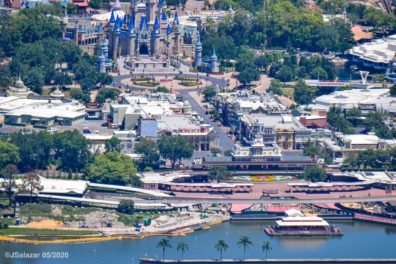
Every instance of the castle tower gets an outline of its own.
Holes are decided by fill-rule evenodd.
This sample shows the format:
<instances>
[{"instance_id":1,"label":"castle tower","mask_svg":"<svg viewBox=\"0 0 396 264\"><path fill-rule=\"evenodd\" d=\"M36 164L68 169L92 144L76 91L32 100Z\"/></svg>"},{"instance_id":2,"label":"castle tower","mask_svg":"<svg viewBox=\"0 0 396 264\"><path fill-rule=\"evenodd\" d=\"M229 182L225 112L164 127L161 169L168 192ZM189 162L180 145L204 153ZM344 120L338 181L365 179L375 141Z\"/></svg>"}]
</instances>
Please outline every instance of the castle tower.
<instances>
[{"instance_id":1,"label":"castle tower","mask_svg":"<svg viewBox=\"0 0 396 264\"><path fill-rule=\"evenodd\" d=\"M174 54L177 55L180 53L180 49L179 45L180 41L180 34L181 34L178 14L176 11L175 15L172 28L172 32L174 33Z\"/></svg>"},{"instance_id":2,"label":"castle tower","mask_svg":"<svg viewBox=\"0 0 396 264\"><path fill-rule=\"evenodd\" d=\"M200 66L202 63L202 45L201 40L199 35L198 38L195 48L195 66Z\"/></svg>"},{"instance_id":3,"label":"castle tower","mask_svg":"<svg viewBox=\"0 0 396 264\"><path fill-rule=\"evenodd\" d=\"M134 18L135 17L131 16L129 21L128 28L128 54L130 57L134 57L136 53L135 50L136 34L135 29Z\"/></svg>"},{"instance_id":4,"label":"castle tower","mask_svg":"<svg viewBox=\"0 0 396 264\"><path fill-rule=\"evenodd\" d=\"M167 16L165 11L163 10L161 14L161 31L166 32L167 26L168 26L167 21Z\"/></svg>"},{"instance_id":5,"label":"castle tower","mask_svg":"<svg viewBox=\"0 0 396 264\"><path fill-rule=\"evenodd\" d=\"M153 20L155 16L155 4L154 0L147 0L146 7L147 5L146 13L147 21L149 22Z\"/></svg>"},{"instance_id":6,"label":"castle tower","mask_svg":"<svg viewBox=\"0 0 396 264\"><path fill-rule=\"evenodd\" d=\"M161 15L163 11L163 0L159 0L157 5L156 16L159 16L157 17L161 16Z\"/></svg>"},{"instance_id":7,"label":"castle tower","mask_svg":"<svg viewBox=\"0 0 396 264\"><path fill-rule=\"evenodd\" d=\"M168 23L166 30L166 54L168 58L171 52L170 51L170 36L172 32L172 30L169 24Z\"/></svg>"},{"instance_id":8,"label":"castle tower","mask_svg":"<svg viewBox=\"0 0 396 264\"><path fill-rule=\"evenodd\" d=\"M105 61L106 59L104 53L103 55L103 50L101 54L99 57L99 69L100 73L106 73Z\"/></svg>"},{"instance_id":9,"label":"castle tower","mask_svg":"<svg viewBox=\"0 0 396 264\"><path fill-rule=\"evenodd\" d=\"M105 59L108 59L108 51L109 53L108 44L108 40L105 38L102 43L102 52L105 57Z\"/></svg>"},{"instance_id":10,"label":"castle tower","mask_svg":"<svg viewBox=\"0 0 396 264\"><path fill-rule=\"evenodd\" d=\"M120 28L122 23L120 18L118 16L115 24L115 28L113 34L113 41L112 50L113 54L112 56L113 60L116 60L118 55L118 50L120 35Z\"/></svg>"},{"instance_id":11,"label":"castle tower","mask_svg":"<svg viewBox=\"0 0 396 264\"><path fill-rule=\"evenodd\" d=\"M183 5L181 1L182 0L179 0L179 2L177 8L177 12L178 12L182 13L183 11Z\"/></svg>"},{"instance_id":12,"label":"castle tower","mask_svg":"<svg viewBox=\"0 0 396 264\"><path fill-rule=\"evenodd\" d=\"M215 48L213 48L213 52L211 57L210 58L210 71L213 73L218 73L219 71L219 69L217 61L218 59L216 53Z\"/></svg>"},{"instance_id":13,"label":"castle tower","mask_svg":"<svg viewBox=\"0 0 396 264\"><path fill-rule=\"evenodd\" d=\"M160 29L160 25L158 16L156 16L155 21L153 27L152 35L153 39L152 40L153 46L152 51L152 55L155 56L159 55L159 47Z\"/></svg>"}]
</instances>

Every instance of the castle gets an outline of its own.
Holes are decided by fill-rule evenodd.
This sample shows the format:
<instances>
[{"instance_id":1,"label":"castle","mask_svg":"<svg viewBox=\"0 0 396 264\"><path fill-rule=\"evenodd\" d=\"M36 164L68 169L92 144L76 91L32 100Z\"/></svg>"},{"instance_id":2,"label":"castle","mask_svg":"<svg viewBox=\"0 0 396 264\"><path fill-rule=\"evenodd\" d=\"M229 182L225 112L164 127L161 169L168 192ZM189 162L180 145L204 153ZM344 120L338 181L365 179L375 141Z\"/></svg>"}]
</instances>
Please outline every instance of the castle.
<instances>
[{"instance_id":1,"label":"castle","mask_svg":"<svg viewBox=\"0 0 396 264\"><path fill-rule=\"evenodd\" d=\"M171 19L167 16L172 14L166 8L165 0L131 0L130 13L122 17L116 16L116 12L122 8L118 0L112 6L111 16L108 22L108 40L105 39L102 46L102 54L99 59L100 61L100 71L104 73L107 69L109 59L115 61L121 56L130 58L128 63L131 68L164 68L169 66L169 58L174 57L187 57L194 58L194 65L199 66L202 62L202 46L199 34L199 29L201 26L201 21L184 21L181 23L178 11L174 12Z\"/></svg>"}]
</instances>

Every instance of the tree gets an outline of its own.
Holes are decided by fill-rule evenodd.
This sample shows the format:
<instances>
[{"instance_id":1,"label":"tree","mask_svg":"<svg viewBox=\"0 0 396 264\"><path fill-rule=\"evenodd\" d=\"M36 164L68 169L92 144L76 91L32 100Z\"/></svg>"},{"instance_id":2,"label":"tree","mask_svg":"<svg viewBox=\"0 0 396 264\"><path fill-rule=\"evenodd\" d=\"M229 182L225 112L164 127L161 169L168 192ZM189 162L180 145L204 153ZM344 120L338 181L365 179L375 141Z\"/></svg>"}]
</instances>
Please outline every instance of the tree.
<instances>
[{"instance_id":1,"label":"tree","mask_svg":"<svg viewBox=\"0 0 396 264\"><path fill-rule=\"evenodd\" d=\"M271 82L271 84L268 91L274 93L272 94L281 95L283 94L282 89L282 85L280 81L275 79L272 79Z\"/></svg>"},{"instance_id":2,"label":"tree","mask_svg":"<svg viewBox=\"0 0 396 264\"><path fill-rule=\"evenodd\" d=\"M298 81L295 88L294 97L295 101L299 104L307 104L311 102L314 98L317 92L317 88L306 85L302 80L298 80Z\"/></svg>"},{"instance_id":3,"label":"tree","mask_svg":"<svg viewBox=\"0 0 396 264\"><path fill-rule=\"evenodd\" d=\"M287 65L282 65L278 71L276 72L275 77L281 81L283 82L287 82L291 81L295 78L295 74L293 68Z\"/></svg>"},{"instance_id":4,"label":"tree","mask_svg":"<svg viewBox=\"0 0 396 264\"><path fill-rule=\"evenodd\" d=\"M226 251L228 248L229 247L227 243L225 242L227 241L222 240L218 240L218 241L215 245L216 250L220 252L220 258L222 261L223 255L223 251Z\"/></svg>"},{"instance_id":5,"label":"tree","mask_svg":"<svg viewBox=\"0 0 396 264\"><path fill-rule=\"evenodd\" d=\"M250 249L248 248L253 245L253 244L249 237L247 236L241 236L238 242L237 241L238 246L243 247L243 258L245 258L246 250L246 249Z\"/></svg>"},{"instance_id":6,"label":"tree","mask_svg":"<svg viewBox=\"0 0 396 264\"><path fill-rule=\"evenodd\" d=\"M189 246L186 242L179 242L177 245L177 251L179 251L180 249L181 253L181 259L183 259L184 254L187 250L188 252Z\"/></svg>"},{"instance_id":7,"label":"tree","mask_svg":"<svg viewBox=\"0 0 396 264\"><path fill-rule=\"evenodd\" d=\"M209 177L212 181L215 180L218 182L226 180L231 175L227 168L228 167L222 166L218 166L210 168L209 175Z\"/></svg>"},{"instance_id":8,"label":"tree","mask_svg":"<svg viewBox=\"0 0 396 264\"><path fill-rule=\"evenodd\" d=\"M205 88L202 93L205 99L205 101L209 101L216 96L216 92L214 88L212 86L208 86L210 87Z\"/></svg>"},{"instance_id":9,"label":"tree","mask_svg":"<svg viewBox=\"0 0 396 264\"><path fill-rule=\"evenodd\" d=\"M356 126L359 119L362 115L361 109L354 107L351 109L347 110L346 115L346 119L350 121L354 126Z\"/></svg>"},{"instance_id":10,"label":"tree","mask_svg":"<svg viewBox=\"0 0 396 264\"><path fill-rule=\"evenodd\" d=\"M168 248L172 248L172 246L169 239L163 238L158 242L157 247L157 248L161 248L162 249L163 261L165 258L165 250Z\"/></svg>"},{"instance_id":11,"label":"tree","mask_svg":"<svg viewBox=\"0 0 396 264\"><path fill-rule=\"evenodd\" d=\"M110 152L114 151L119 152L121 151L121 145L120 147L121 140L114 136L110 138L112 139L105 142L105 148L106 152Z\"/></svg>"},{"instance_id":12,"label":"tree","mask_svg":"<svg viewBox=\"0 0 396 264\"><path fill-rule=\"evenodd\" d=\"M84 136L76 130L72 131L66 131L62 133L58 133L54 134L54 147L55 157L59 162L59 167L66 171L73 171L71 172L81 171L86 168L88 164L92 159L91 153L89 150L90 144Z\"/></svg>"},{"instance_id":13,"label":"tree","mask_svg":"<svg viewBox=\"0 0 396 264\"><path fill-rule=\"evenodd\" d=\"M4 180L3 183L2 187L4 188L7 194L8 200L9 198L9 202L10 206L12 204L13 188L17 187L16 186L15 181L13 176L17 173L18 173L18 169L17 169L16 165L12 164L8 164L2 169L0 173Z\"/></svg>"},{"instance_id":14,"label":"tree","mask_svg":"<svg viewBox=\"0 0 396 264\"><path fill-rule=\"evenodd\" d=\"M124 185L131 184L134 186L141 186L141 181L136 175L137 172L133 162L128 156L123 155L118 152L113 151L97 156L94 161L89 167L87 177L89 181L100 183L109 184Z\"/></svg>"},{"instance_id":15,"label":"tree","mask_svg":"<svg viewBox=\"0 0 396 264\"><path fill-rule=\"evenodd\" d=\"M27 191L28 191L30 198L30 202L32 202L32 200L33 194L38 192L42 190L43 188L41 184L40 176L35 172L29 172L24 176L22 184L22 188Z\"/></svg>"},{"instance_id":16,"label":"tree","mask_svg":"<svg viewBox=\"0 0 396 264\"><path fill-rule=\"evenodd\" d=\"M221 153L221 149L217 148L211 148L210 150L214 157L215 156L216 156Z\"/></svg>"},{"instance_id":17,"label":"tree","mask_svg":"<svg viewBox=\"0 0 396 264\"><path fill-rule=\"evenodd\" d=\"M194 145L190 144L187 139L179 135L175 136L165 136L161 137L158 141L158 145L161 156L165 158L170 160L173 168L175 168L177 160L180 164L182 158L189 158L192 156L194 149Z\"/></svg>"},{"instance_id":18,"label":"tree","mask_svg":"<svg viewBox=\"0 0 396 264\"><path fill-rule=\"evenodd\" d=\"M258 80L260 76L258 70L257 70L254 65L253 67L249 67L244 69L238 74L237 78L239 82L246 86L247 85L254 81Z\"/></svg>"},{"instance_id":19,"label":"tree","mask_svg":"<svg viewBox=\"0 0 396 264\"><path fill-rule=\"evenodd\" d=\"M139 143L135 145L134 151L139 154L143 154L142 158L138 161L139 169L142 170L146 168L147 167L152 167L154 168L158 166L159 158L160 160L159 150L157 144L153 141L147 138L141 138Z\"/></svg>"},{"instance_id":20,"label":"tree","mask_svg":"<svg viewBox=\"0 0 396 264\"><path fill-rule=\"evenodd\" d=\"M265 258L267 259L267 256L270 251L272 251L272 249L271 245L269 241L264 241L262 247L262 249L265 254Z\"/></svg>"},{"instance_id":21,"label":"tree","mask_svg":"<svg viewBox=\"0 0 396 264\"><path fill-rule=\"evenodd\" d=\"M394 85L390 88L390 95L395 97L396 95L396 84Z\"/></svg>"},{"instance_id":22,"label":"tree","mask_svg":"<svg viewBox=\"0 0 396 264\"><path fill-rule=\"evenodd\" d=\"M13 163L17 163L20 161L19 150L17 146L9 142L3 141L0 140L0 168L4 168L7 165Z\"/></svg>"},{"instance_id":23,"label":"tree","mask_svg":"<svg viewBox=\"0 0 396 264\"><path fill-rule=\"evenodd\" d=\"M28 172L32 170L41 169L46 169L53 160L54 145L53 141L53 137L49 132L43 131L45 132L35 132L27 134L21 133L12 133L10 136L10 141L17 146L19 150L20 162L17 163L18 169L23 172Z\"/></svg>"},{"instance_id":24,"label":"tree","mask_svg":"<svg viewBox=\"0 0 396 264\"><path fill-rule=\"evenodd\" d=\"M321 168L317 166L308 166L306 167L305 167L303 175L304 179L314 182L321 182L325 180L326 178L326 172Z\"/></svg>"},{"instance_id":25,"label":"tree","mask_svg":"<svg viewBox=\"0 0 396 264\"><path fill-rule=\"evenodd\" d=\"M102 0L91 0L89 4L90 7L94 9L100 9L102 6Z\"/></svg>"},{"instance_id":26,"label":"tree","mask_svg":"<svg viewBox=\"0 0 396 264\"><path fill-rule=\"evenodd\" d=\"M351 134L355 132L352 123L347 120L339 107L335 107L331 106L327 114L327 120L328 124L332 126L336 131L340 131L346 134Z\"/></svg>"},{"instance_id":27,"label":"tree","mask_svg":"<svg viewBox=\"0 0 396 264\"><path fill-rule=\"evenodd\" d=\"M132 200L121 200L118 205L117 210L121 212L121 213L128 214L132 214L134 209L134 201Z\"/></svg>"}]
</instances>

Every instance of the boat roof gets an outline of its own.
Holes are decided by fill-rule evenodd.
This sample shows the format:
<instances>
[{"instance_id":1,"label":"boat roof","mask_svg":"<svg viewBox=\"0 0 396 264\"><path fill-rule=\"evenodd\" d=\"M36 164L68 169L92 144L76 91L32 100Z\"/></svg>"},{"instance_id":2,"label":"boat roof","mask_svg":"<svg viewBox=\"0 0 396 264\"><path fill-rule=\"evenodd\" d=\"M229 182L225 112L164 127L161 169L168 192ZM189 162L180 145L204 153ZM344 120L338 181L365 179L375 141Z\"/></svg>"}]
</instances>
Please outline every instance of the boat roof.
<instances>
[{"instance_id":1,"label":"boat roof","mask_svg":"<svg viewBox=\"0 0 396 264\"><path fill-rule=\"evenodd\" d=\"M319 217L285 217L280 220L276 221L276 224L279 226L329 226L329 223L321 218Z\"/></svg>"}]
</instances>

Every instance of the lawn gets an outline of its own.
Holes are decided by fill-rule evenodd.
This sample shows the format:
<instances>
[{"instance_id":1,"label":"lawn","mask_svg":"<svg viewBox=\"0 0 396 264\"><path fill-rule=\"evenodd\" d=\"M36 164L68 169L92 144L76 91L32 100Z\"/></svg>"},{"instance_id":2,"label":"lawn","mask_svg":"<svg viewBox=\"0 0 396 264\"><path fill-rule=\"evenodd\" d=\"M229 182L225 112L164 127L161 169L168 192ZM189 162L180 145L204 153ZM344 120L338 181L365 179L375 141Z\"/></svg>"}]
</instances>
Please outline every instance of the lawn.
<instances>
[{"instance_id":1,"label":"lawn","mask_svg":"<svg viewBox=\"0 0 396 264\"><path fill-rule=\"evenodd\" d=\"M39 203L41 204L24 204L20 206L20 216L23 217L48 217L48 218L52 217L51 209L51 205L49 204L43 204Z\"/></svg>"}]
</instances>

